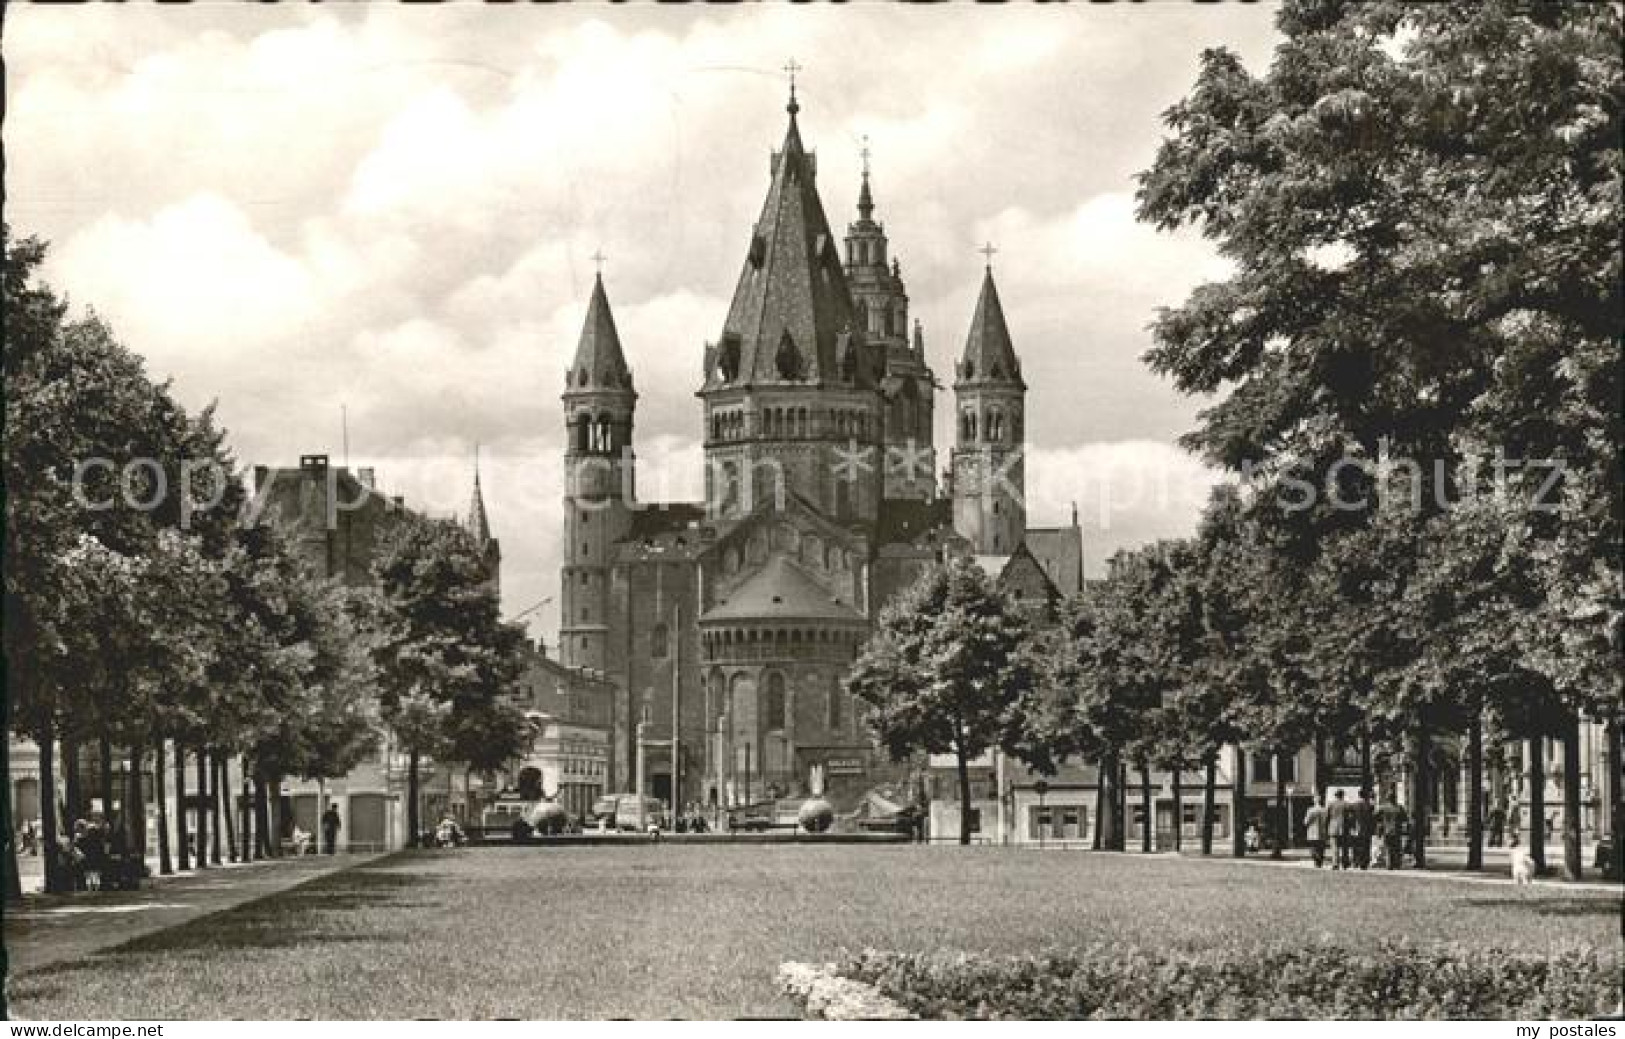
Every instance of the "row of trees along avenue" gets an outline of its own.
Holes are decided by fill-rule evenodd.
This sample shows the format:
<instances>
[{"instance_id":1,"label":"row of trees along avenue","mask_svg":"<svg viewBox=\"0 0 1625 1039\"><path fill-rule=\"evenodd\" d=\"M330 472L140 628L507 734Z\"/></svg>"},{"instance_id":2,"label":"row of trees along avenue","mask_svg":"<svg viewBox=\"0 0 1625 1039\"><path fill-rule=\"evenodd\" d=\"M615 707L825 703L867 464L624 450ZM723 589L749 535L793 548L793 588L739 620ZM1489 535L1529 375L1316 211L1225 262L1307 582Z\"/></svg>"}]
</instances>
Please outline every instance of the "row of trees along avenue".
<instances>
[{"instance_id":1,"label":"row of trees along avenue","mask_svg":"<svg viewBox=\"0 0 1625 1039\"><path fill-rule=\"evenodd\" d=\"M1544 866L1544 741L1562 744L1562 861L1567 874L1580 873L1580 721L1606 724L1607 805L1619 830L1622 474L1621 469L1621 15L1617 5L1339 3L1299 0L1280 7L1281 45L1261 75L1224 49L1203 52L1195 88L1165 114L1169 134L1139 184L1139 217L1167 231L1191 226L1215 243L1230 272L1156 315L1148 365L1208 404L1185 443L1225 474L1194 537L1121 554L1104 583L1060 607L1058 623L975 640L984 617L1012 609L963 566L936 575L888 613L850 682L887 747L974 755L994 745L1036 766L1070 755L1101 763L1108 788L1150 768L1201 771L1209 791L1221 746L1267 756L1331 742L1361 747L1362 760L1408 762L1415 856L1424 862L1428 788L1445 738L1466 744L1470 865L1481 866L1485 748L1530 741L1531 854ZM1122 843L1121 807L1101 817L1104 841Z\"/></svg>"},{"instance_id":2,"label":"row of trees along avenue","mask_svg":"<svg viewBox=\"0 0 1625 1039\"><path fill-rule=\"evenodd\" d=\"M389 735L408 757L412 810L419 760L426 755L448 755L487 771L515 753L523 721L502 699L517 677L519 633L498 618L496 593L478 564L479 552L457 525L401 513L377 560L373 585L347 588L302 567L267 517L256 517L211 408L190 414L94 314L77 320L36 274L46 250L36 239L15 239L7 228L4 243L6 350L4 641L8 730L39 746L42 842L48 890L62 890L66 881L60 847L63 825L88 815L91 800L117 807L112 844L140 855L148 842L142 774L173 784L174 799L155 798L157 855L161 872L278 854L277 790L284 778L343 776ZM9 783L4 824L8 897L20 894ZM92 790L79 775L87 748L93 748ZM242 815L231 809L237 782L249 792Z\"/></svg>"}]
</instances>

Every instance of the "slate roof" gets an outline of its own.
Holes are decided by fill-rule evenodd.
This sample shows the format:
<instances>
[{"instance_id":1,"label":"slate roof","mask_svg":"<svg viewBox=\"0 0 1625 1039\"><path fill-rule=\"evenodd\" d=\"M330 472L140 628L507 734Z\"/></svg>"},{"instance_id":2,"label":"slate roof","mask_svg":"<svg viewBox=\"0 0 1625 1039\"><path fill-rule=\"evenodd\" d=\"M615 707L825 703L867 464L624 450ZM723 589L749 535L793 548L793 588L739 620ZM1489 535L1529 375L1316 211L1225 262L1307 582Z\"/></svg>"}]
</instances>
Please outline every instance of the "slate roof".
<instances>
[{"instance_id":1,"label":"slate roof","mask_svg":"<svg viewBox=\"0 0 1625 1039\"><path fill-rule=\"evenodd\" d=\"M956 367L957 385L1010 383L1026 389L990 266L986 272L962 357Z\"/></svg>"},{"instance_id":2,"label":"slate roof","mask_svg":"<svg viewBox=\"0 0 1625 1039\"><path fill-rule=\"evenodd\" d=\"M1075 526L1070 527L1028 529L1025 533L1025 543L1062 595L1071 595L1083 590L1083 571L1081 529Z\"/></svg>"},{"instance_id":3,"label":"slate roof","mask_svg":"<svg viewBox=\"0 0 1625 1039\"><path fill-rule=\"evenodd\" d=\"M600 273L596 278L573 364L567 375L567 387L571 390L587 390L598 389L631 390L633 385L631 372L626 362L602 278Z\"/></svg>"},{"instance_id":4,"label":"slate roof","mask_svg":"<svg viewBox=\"0 0 1625 1039\"><path fill-rule=\"evenodd\" d=\"M816 160L803 146L793 107L783 148L772 157L772 180L753 234L720 341L709 352L705 389L772 384L874 382L874 364L862 342L840 253L816 190Z\"/></svg>"},{"instance_id":5,"label":"slate roof","mask_svg":"<svg viewBox=\"0 0 1625 1039\"><path fill-rule=\"evenodd\" d=\"M469 512L466 527L477 545L484 546L491 541L490 527L482 495L479 472L476 468Z\"/></svg>"},{"instance_id":6,"label":"slate roof","mask_svg":"<svg viewBox=\"0 0 1625 1039\"><path fill-rule=\"evenodd\" d=\"M865 618L853 607L836 599L804 569L781 554L773 554L758 571L743 582L728 599L721 602L701 616L700 623L770 620L820 620L865 623Z\"/></svg>"}]
</instances>

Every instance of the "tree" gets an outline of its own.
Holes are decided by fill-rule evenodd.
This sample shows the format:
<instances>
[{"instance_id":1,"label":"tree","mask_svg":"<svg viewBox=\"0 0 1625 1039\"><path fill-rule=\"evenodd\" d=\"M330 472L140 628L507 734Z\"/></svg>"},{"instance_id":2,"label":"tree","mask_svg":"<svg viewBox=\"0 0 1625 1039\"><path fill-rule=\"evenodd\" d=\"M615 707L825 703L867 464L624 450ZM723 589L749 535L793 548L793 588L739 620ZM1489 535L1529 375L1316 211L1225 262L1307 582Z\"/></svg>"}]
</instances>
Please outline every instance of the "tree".
<instances>
[{"instance_id":1,"label":"tree","mask_svg":"<svg viewBox=\"0 0 1625 1039\"><path fill-rule=\"evenodd\" d=\"M153 550L174 490L144 460L180 458L171 417L181 413L166 388L152 384L139 359L117 343L108 327L94 317L66 323L66 307L34 279L45 248L34 239L16 240L5 230L7 424L5 428L5 646L8 665L8 728L36 742L41 752L42 820L48 890L60 889L54 760L55 742L109 736L133 715L116 661L125 638L140 635L127 625L104 629L74 621L94 605L95 589L87 589L69 558L80 550L106 551L139 569L138 559Z\"/></svg>"},{"instance_id":2,"label":"tree","mask_svg":"<svg viewBox=\"0 0 1625 1039\"><path fill-rule=\"evenodd\" d=\"M1403 567L1353 580L1338 568L1372 546L1394 562L1433 542L1428 518L1445 513L1464 459L1488 445L1513 461L1515 501L1504 523L1538 563L1545 594L1524 616L1521 654L1555 684L1572 717L1619 718L1615 662L1625 643L1620 574L1622 495L1617 331L1621 324L1620 207L1621 15L1614 5L1427 5L1299 0L1282 6L1278 21L1284 40L1268 73L1255 78L1229 51L1207 51L1194 91L1165 116L1172 133L1140 182L1140 216L1164 228L1195 224L1234 262L1234 272L1159 315L1148 361L1189 393L1229 390L1187 442L1273 493L1284 487L1358 489L1370 479L1328 466L1345 458L1366 464L1386 453L1420 460L1412 522L1381 524L1370 510L1301 509L1281 552L1342 585L1329 608L1372 652L1368 712L1379 725L1409 734L1419 777L1425 779L1431 728L1474 724L1438 678L1452 668L1427 658L1443 648L1412 627L1403 607L1361 614L1361 602L1417 603ZM1549 514L1535 506L1554 462L1563 508ZM1311 674L1325 661L1319 640L1305 654Z\"/></svg>"},{"instance_id":3,"label":"tree","mask_svg":"<svg viewBox=\"0 0 1625 1039\"><path fill-rule=\"evenodd\" d=\"M497 595L484 555L465 530L455 523L406 515L390 534L374 566L381 605L374 654L381 678L380 716L408 757L408 826L411 845L417 846L421 832L419 796L420 770L424 759L447 754L496 754L499 761L513 757L518 743L476 747L474 735L490 733L490 713L502 717L521 669L522 628L500 621ZM522 720L514 716L513 740L522 732Z\"/></svg>"},{"instance_id":4,"label":"tree","mask_svg":"<svg viewBox=\"0 0 1625 1039\"><path fill-rule=\"evenodd\" d=\"M1042 771L1054 771L1048 748L1030 737L1029 719L1039 700L1038 682L1022 649L1030 633L1027 619L973 562L959 559L927 570L913 586L882 610L875 630L844 681L847 692L863 704L866 725L895 762L919 753L955 755L960 807L960 844L969 844L972 836L969 761L997 747Z\"/></svg>"}]
</instances>

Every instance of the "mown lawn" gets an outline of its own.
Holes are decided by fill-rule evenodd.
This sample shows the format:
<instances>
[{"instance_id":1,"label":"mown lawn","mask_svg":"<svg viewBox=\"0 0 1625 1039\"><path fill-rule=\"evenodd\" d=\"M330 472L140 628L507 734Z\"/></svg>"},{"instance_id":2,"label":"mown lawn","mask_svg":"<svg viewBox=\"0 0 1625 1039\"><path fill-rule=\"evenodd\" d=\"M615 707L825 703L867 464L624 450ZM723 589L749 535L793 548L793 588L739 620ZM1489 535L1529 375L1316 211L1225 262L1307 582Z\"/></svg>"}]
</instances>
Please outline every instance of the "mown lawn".
<instances>
[{"instance_id":1,"label":"mown lawn","mask_svg":"<svg viewBox=\"0 0 1625 1039\"><path fill-rule=\"evenodd\" d=\"M720 1018L794 1015L797 1009L774 989L775 968L785 960L823 961L862 947L907 951L947 948L1004 953L1068 948L1103 940L1153 947L1289 947L1323 940L1358 948L1396 937L1538 950L1577 942L1617 950L1621 915L1617 889L1587 892L1269 868L1226 862L988 848L793 846L489 848L402 853L97 954L12 978L10 1013L26 1018Z\"/></svg>"}]
</instances>

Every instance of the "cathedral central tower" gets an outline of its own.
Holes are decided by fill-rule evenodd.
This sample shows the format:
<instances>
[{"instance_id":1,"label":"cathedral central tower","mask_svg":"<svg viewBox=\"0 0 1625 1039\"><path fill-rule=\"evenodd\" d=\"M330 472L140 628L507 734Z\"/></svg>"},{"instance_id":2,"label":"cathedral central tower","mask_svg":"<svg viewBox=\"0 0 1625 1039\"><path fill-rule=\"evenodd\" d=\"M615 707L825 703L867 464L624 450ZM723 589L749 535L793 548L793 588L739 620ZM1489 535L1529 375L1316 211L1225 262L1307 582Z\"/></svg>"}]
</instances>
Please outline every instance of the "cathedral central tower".
<instances>
[{"instance_id":1,"label":"cathedral central tower","mask_svg":"<svg viewBox=\"0 0 1625 1039\"><path fill-rule=\"evenodd\" d=\"M768 195L752 232L745 260L719 342L706 346L701 397L704 403L707 509L714 518L736 518L796 494L838 524L873 524L882 497L883 418L879 388L885 369L884 352L869 343L856 310L846 273L816 189L817 157L804 148L797 123L799 107L792 90L787 133L782 148L771 157Z\"/></svg>"}]
</instances>

